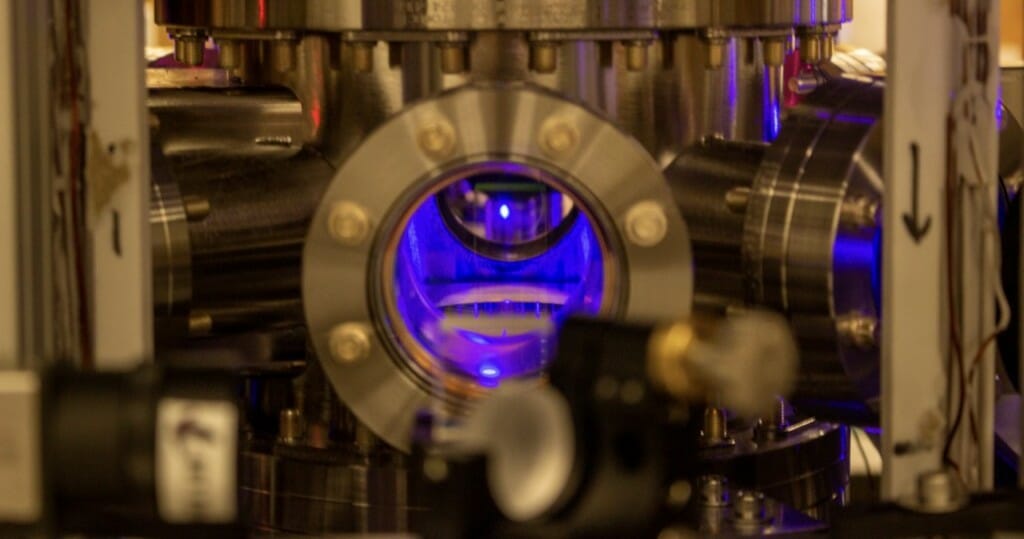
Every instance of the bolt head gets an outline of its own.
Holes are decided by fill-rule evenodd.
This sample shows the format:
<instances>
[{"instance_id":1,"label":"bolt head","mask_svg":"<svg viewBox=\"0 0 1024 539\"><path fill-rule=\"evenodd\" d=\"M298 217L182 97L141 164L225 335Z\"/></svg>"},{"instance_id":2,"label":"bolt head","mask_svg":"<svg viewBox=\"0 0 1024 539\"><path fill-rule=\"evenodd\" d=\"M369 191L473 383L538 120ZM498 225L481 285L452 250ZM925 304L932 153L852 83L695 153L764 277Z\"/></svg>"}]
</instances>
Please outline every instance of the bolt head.
<instances>
[{"instance_id":1,"label":"bolt head","mask_svg":"<svg viewBox=\"0 0 1024 539\"><path fill-rule=\"evenodd\" d=\"M579 135L576 129L568 120L562 119L552 119L545 123L541 130L540 141L541 148L551 157L558 157L563 156L571 152L577 147L579 140Z\"/></svg>"},{"instance_id":2,"label":"bolt head","mask_svg":"<svg viewBox=\"0 0 1024 539\"><path fill-rule=\"evenodd\" d=\"M685 480L679 480L672 483L669 488L667 501L670 506L677 507L684 507L690 500L693 493L693 489L691 483Z\"/></svg>"},{"instance_id":3,"label":"bolt head","mask_svg":"<svg viewBox=\"0 0 1024 539\"><path fill-rule=\"evenodd\" d=\"M429 457L423 461L423 472L425 477L431 481L436 483L446 480L449 474L449 468L447 462L441 458L433 457Z\"/></svg>"},{"instance_id":4,"label":"bolt head","mask_svg":"<svg viewBox=\"0 0 1024 539\"><path fill-rule=\"evenodd\" d=\"M968 498L960 480L950 468L922 473L918 478L918 502L921 508L929 511L940 512L949 511L962 507Z\"/></svg>"},{"instance_id":5,"label":"bolt head","mask_svg":"<svg viewBox=\"0 0 1024 539\"><path fill-rule=\"evenodd\" d=\"M355 323L345 323L334 328L331 333L329 343L331 356L336 361L343 364L350 364L369 357L371 349L370 333L364 325Z\"/></svg>"},{"instance_id":6,"label":"bolt head","mask_svg":"<svg viewBox=\"0 0 1024 539\"><path fill-rule=\"evenodd\" d=\"M721 39L712 39L707 42L706 68L716 70L722 67L725 61L726 45L725 41Z\"/></svg>"},{"instance_id":7,"label":"bolt head","mask_svg":"<svg viewBox=\"0 0 1024 539\"><path fill-rule=\"evenodd\" d=\"M706 475L700 477L700 501L703 505L711 507L721 507L729 504L728 480L723 476L717 475Z\"/></svg>"},{"instance_id":8,"label":"bolt head","mask_svg":"<svg viewBox=\"0 0 1024 539\"><path fill-rule=\"evenodd\" d=\"M737 520L743 521L756 522L764 519L764 507L765 497L761 492L743 490L736 493L733 500L734 508L734 515Z\"/></svg>"},{"instance_id":9,"label":"bolt head","mask_svg":"<svg viewBox=\"0 0 1024 539\"><path fill-rule=\"evenodd\" d=\"M858 313L854 313L838 318L836 325L839 336L844 343L863 350L870 350L876 347L878 343L878 320L874 317Z\"/></svg>"},{"instance_id":10,"label":"bolt head","mask_svg":"<svg viewBox=\"0 0 1024 539\"><path fill-rule=\"evenodd\" d=\"M443 159L451 156L455 149L455 132L452 126L448 122L441 120L429 121L420 129L418 137L418 142L421 149L426 155L435 159Z\"/></svg>"},{"instance_id":11,"label":"bolt head","mask_svg":"<svg viewBox=\"0 0 1024 539\"><path fill-rule=\"evenodd\" d=\"M328 226L331 237L341 244L348 246L357 246L363 243L369 236L372 230L372 223L366 210L361 206L351 202L343 201L336 204L332 209L328 219Z\"/></svg>"},{"instance_id":12,"label":"bolt head","mask_svg":"<svg viewBox=\"0 0 1024 539\"><path fill-rule=\"evenodd\" d=\"M878 201L867 197L859 196L855 196L843 201L840 207L840 222L844 227L855 230L872 228L877 226L880 221L880 205Z\"/></svg>"},{"instance_id":13,"label":"bolt head","mask_svg":"<svg viewBox=\"0 0 1024 539\"><path fill-rule=\"evenodd\" d=\"M660 204L652 201L644 201L633 206L627 213L625 221L625 230L627 239L633 244L643 247L653 247L662 242L668 233L668 217Z\"/></svg>"}]
</instances>

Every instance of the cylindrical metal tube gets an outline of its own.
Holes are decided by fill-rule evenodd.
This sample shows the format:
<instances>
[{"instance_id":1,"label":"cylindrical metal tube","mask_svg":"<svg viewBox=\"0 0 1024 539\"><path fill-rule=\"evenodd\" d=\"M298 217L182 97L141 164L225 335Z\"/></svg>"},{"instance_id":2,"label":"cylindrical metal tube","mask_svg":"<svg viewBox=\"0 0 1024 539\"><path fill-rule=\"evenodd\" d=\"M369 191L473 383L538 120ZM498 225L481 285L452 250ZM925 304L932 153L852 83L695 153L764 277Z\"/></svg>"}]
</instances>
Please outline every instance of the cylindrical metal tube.
<instances>
[{"instance_id":1,"label":"cylindrical metal tube","mask_svg":"<svg viewBox=\"0 0 1024 539\"><path fill-rule=\"evenodd\" d=\"M289 156L295 154L311 136L313 131L303 114L302 105L295 96L286 90L234 89L163 89L149 91L148 110L158 119L158 139L161 152L169 158L180 158L199 155L214 155L218 158L240 157Z\"/></svg>"},{"instance_id":2,"label":"cylindrical metal tube","mask_svg":"<svg viewBox=\"0 0 1024 539\"><path fill-rule=\"evenodd\" d=\"M173 316L183 314L182 310L191 300L191 255L187 216L182 198L175 183L165 183L155 182L152 187L150 224L151 223L153 282L153 298L157 316Z\"/></svg>"},{"instance_id":3,"label":"cylindrical metal tube","mask_svg":"<svg viewBox=\"0 0 1024 539\"><path fill-rule=\"evenodd\" d=\"M295 323L301 322L301 310L281 306L301 298L300 277L302 249L309 222L324 188L334 171L320 156L304 154L290 160L259 163L227 177L181 183L182 195L202 198L209 201L210 213L204 220L189 224L192 249L193 307L217 307L210 312L231 313L231 320L259 318L246 305L262 313L269 306L274 313L288 312L296 316ZM214 332L219 325L214 316Z\"/></svg>"},{"instance_id":4,"label":"cylindrical metal tube","mask_svg":"<svg viewBox=\"0 0 1024 539\"><path fill-rule=\"evenodd\" d=\"M255 329L298 325L302 323L300 272L302 249L309 222L327 182L333 175L334 169L319 155L304 153L290 159L225 159L194 161L188 158L172 164L161 159L163 176L170 176L175 181L155 185L151 222L154 229L154 277L158 311L158 328L168 326L168 334L181 334L180 318L199 313L205 321L203 335L230 333ZM199 201L209 212L189 221L184 200Z\"/></svg>"},{"instance_id":5,"label":"cylindrical metal tube","mask_svg":"<svg viewBox=\"0 0 1024 539\"><path fill-rule=\"evenodd\" d=\"M724 315L733 308L766 307L786 313L800 345L800 374L794 402L803 408L834 417L833 410L841 410L849 420L853 404L857 405L856 419L865 420L878 393L878 359L874 331L879 313L878 288L877 213L881 184L877 146L881 88L872 84L832 81L807 99L802 106L791 110L783 132L771 146L706 139L684 151L665 171L678 205L687 222L693 243L696 309Z\"/></svg>"},{"instance_id":6,"label":"cylindrical metal tube","mask_svg":"<svg viewBox=\"0 0 1024 539\"><path fill-rule=\"evenodd\" d=\"M744 271L741 264L745 213L745 199L756 176L767 147L763 144L731 142L716 138L706 138L685 150L665 171L677 205L681 211L690 231L693 248L695 279L695 308L708 313L723 313L730 307L741 307L746 304L744 278Z\"/></svg>"}]
</instances>

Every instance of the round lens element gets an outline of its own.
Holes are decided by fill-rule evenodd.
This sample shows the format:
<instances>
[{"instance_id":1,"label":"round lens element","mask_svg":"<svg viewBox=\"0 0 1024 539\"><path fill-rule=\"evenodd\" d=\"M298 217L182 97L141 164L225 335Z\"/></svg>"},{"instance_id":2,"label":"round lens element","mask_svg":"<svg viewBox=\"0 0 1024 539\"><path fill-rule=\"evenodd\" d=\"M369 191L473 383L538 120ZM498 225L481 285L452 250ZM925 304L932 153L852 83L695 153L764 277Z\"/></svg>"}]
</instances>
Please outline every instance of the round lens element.
<instances>
[{"instance_id":1,"label":"round lens element","mask_svg":"<svg viewBox=\"0 0 1024 539\"><path fill-rule=\"evenodd\" d=\"M393 262L385 264L384 286L391 327L408 356L429 373L449 375L486 387L497 385L503 379L540 374L551 354L557 328L570 314L595 315L606 311L613 299L608 291L614 277L610 254L594 218L582 209L577 199L546 172L512 162L470 166L447 176L436 191L419 200L397 230Z\"/></svg>"}]
</instances>

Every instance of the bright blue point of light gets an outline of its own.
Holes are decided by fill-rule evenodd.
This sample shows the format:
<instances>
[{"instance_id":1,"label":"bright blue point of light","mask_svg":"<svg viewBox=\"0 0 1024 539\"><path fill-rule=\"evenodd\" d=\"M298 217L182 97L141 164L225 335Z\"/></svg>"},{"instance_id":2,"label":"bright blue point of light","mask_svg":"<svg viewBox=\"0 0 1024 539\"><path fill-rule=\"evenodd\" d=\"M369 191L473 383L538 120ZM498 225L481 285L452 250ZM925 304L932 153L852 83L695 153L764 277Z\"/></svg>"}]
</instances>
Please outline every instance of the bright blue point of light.
<instances>
[{"instance_id":1,"label":"bright blue point of light","mask_svg":"<svg viewBox=\"0 0 1024 539\"><path fill-rule=\"evenodd\" d=\"M494 379L500 377L501 373L500 369L492 365L488 364L483 364L479 369L479 373L482 377L490 379Z\"/></svg>"},{"instance_id":2,"label":"bright blue point of light","mask_svg":"<svg viewBox=\"0 0 1024 539\"><path fill-rule=\"evenodd\" d=\"M504 219L508 219L510 214L510 210L508 205L506 204L502 204L499 208L499 213L503 220Z\"/></svg>"}]
</instances>

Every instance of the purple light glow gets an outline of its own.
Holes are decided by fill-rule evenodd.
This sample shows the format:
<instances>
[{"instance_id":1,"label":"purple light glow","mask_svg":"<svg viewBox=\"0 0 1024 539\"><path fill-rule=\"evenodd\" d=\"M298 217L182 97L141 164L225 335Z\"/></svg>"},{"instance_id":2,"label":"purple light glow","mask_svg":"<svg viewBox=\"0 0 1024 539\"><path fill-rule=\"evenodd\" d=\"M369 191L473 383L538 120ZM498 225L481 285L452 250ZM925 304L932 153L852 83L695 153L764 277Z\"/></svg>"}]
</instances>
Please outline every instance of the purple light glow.
<instances>
[{"instance_id":1,"label":"purple light glow","mask_svg":"<svg viewBox=\"0 0 1024 539\"><path fill-rule=\"evenodd\" d=\"M573 314L594 315L601 311L604 282L603 257L595 228L583 213L561 233L541 237L545 247L533 256L505 260L480 253L472 236L455 234L443 217L439 197L430 197L414 212L400 240L394 270L394 299L400 319L392 321L402 331L408 331L444 371L471 379L488 388L507 378L535 375L543 370L553 350L555 333L564 319ZM535 205L551 196L528 197L533 180L524 174L502 170L484 173L472 179L489 185L487 209L478 215L479 221L464 222L465 226L483 225L487 240L509 250L518 249L522 239L537 235L539 222L547 221L548 207Z\"/></svg>"}]
</instances>

